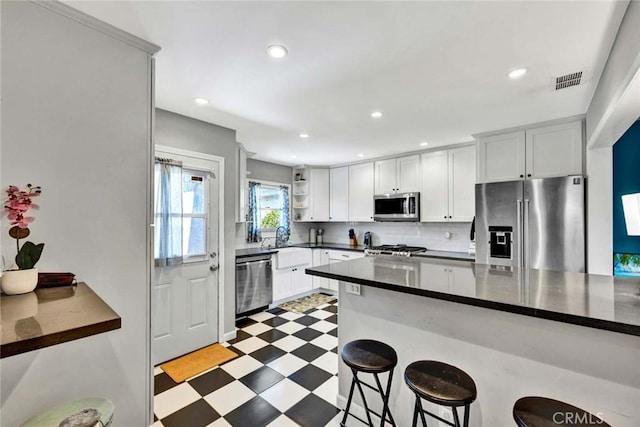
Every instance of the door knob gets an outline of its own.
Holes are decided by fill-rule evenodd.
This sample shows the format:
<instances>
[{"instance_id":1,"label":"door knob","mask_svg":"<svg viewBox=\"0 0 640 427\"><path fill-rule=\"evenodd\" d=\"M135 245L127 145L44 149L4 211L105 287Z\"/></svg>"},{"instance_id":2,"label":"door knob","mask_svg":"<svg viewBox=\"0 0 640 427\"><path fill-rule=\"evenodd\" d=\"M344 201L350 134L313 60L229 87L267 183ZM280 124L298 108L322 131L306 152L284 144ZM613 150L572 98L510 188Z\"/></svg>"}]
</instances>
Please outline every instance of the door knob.
<instances>
[{"instance_id":1,"label":"door knob","mask_svg":"<svg viewBox=\"0 0 640 427\"><path fill-rule=\"evenodd\" d=\"M212 258L214 258L218 255L217 254L216 252L212 252L209 254L210 258L214 259Z\"/></svg>"},{"instance_id":2,"label":"door knob","mask_svg":"<svg viewBox=\"0 0 640 427\"><path fill-rule=\"evenodd\" d=\"M213 272L218 271L219 267L218 265L211 265L210 267L210 271L212 271Z\"/></svg>"}]
</instances>

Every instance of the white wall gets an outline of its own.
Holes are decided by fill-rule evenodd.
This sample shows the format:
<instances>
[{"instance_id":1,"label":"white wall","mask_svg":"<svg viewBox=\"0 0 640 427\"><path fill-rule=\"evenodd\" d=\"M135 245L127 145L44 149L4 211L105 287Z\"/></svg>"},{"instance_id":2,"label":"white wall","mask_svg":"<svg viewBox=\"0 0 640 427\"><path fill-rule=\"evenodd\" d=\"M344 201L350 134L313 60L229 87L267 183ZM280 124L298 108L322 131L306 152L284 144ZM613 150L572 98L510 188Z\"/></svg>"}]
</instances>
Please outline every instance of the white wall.
<instances>
[{"instance_id":1,"label":"white wall","mask_svg":"<svg viewBox=\"0 0 640 427\"><path fill-rule=\"evenodd\" d=\"M235 231L235 198L238 174L236 160L237 143L235 130L226 128L184 116L164 110L156 109L155 144L173 147L224 157L225 161L225 203L226 211L224 221L225 242L224 253L224 275L221 279L224 290L224 307L230 308L224 312L223 325L225 335L235 332L235 243L234 239ZM225 337L220 337L221 341Z\"/></svg>"},{"instance_id":2,"label":"white wall","mask_svg":"<svg viewBox=\"0 0 640 427\"><path fill-rule=\"evenodd\" d=\"M640 116L640 96L636 90L640 85L640 20L640 1L631 1L627 8L603 72L586 115L587 141L587 167L588 215L587 219L588 241L588 273L612 275L612 237L612 145Z\"/></svg>"},{"instance_id":3,"label":"white wall","mask_svg":"<svg viewBox=\"0 0 640 427\"><path fill-rule=\"evenodd\" d=\"M149 119L151 110L150 56L147 52L31 2L2 2L2 187L32 183L42 185L41 207L31 228L33 241L46 243L39 271L72 271L100 295L122 318L122 329L7 358L1 360L1 426L14 426L49 406L82 397L99 396L111 399L116 405L116 425L138 426L149 425L148 303L149 299L148 214L150 196L147 192L151 152ZM16 253L3 227L3 255L12 260Z\"/></svg>"},{"instance_id":4,"label":"white wall","mask_svg":"<svg viewBox=\"0 0 640 427\"><path fill-rule=\"evenodd\" d=\"M612 154L613 148L587 149L587 234L588 238L587 245L587 257L588 261L587 270L590 274L597 274L612 275L613 269L612 204L613 181L612 183L613 173L612 167L613 161Z\"/></svg>"}]
</instances>

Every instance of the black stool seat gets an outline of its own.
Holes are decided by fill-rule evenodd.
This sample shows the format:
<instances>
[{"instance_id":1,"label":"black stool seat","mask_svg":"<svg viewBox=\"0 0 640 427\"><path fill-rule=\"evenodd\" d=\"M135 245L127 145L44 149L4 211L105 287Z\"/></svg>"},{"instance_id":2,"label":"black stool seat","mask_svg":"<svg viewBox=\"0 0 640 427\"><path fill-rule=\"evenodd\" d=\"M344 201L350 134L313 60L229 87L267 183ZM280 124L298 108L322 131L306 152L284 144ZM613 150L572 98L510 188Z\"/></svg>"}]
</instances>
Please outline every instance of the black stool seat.
<instances>
[{"instance_id":1,"label":"black stool seat","mask_svg":"<svg viewBox=\"0 0 640 427\"><path fill-rule=\"evenodd\" d=\"M368 373L383 373L392 370L397 364L398 359L395 350L387 344L373 340L363 339L349 342L343 347L341 355L343 360L347 366L358 371Z\"/></svg>"},{"instance_id":2,"label":"black stool seat","mask_svg":"<svg viewBox=\"0 0 640 427\"><path fill-rule=\"evenodd\" d=\"M522 397L514 404L513 411L513 417L519 427L557 427L560 425L569 425L573 427L599 426L604 427L612 427L595 415L591 414L584 410L564 402L544 397Z\"/></svg>"},{"instance_id":3,"label":"black stool seat","mask_svg":"<svg viewBox=\"0 0 640 427\"><path fill-rule=\"evenodd\" d=\"M455 407L468 405L476 400L477 394L476 385L471 377L459 368L448 364L436 361L417 361L410 364L405 371L405 382L412 391L425 400L430 401L439 405Z\"/></svg>"}]
</instances>

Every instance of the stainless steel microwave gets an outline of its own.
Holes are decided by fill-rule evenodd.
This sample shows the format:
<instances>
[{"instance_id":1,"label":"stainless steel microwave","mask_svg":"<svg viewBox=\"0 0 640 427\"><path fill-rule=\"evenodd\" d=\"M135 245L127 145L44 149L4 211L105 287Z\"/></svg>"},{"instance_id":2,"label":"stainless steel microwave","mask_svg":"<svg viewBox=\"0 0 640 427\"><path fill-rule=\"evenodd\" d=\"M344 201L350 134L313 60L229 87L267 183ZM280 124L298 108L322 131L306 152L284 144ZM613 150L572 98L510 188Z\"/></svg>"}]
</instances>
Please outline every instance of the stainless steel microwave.
<instances>
[{"instance_id":1,"label":"stainless steel microwave","mask_svg":"<svg viewBox=\"0 0 640 427\"><path fill-rule=\"evenodd\" d=\"M374 221L397 221L416 222L420 220L420 214L419 210L420 200L420 195L417 191L412 193L379 194L374 196Z\"/></svg>"}]
</instances>

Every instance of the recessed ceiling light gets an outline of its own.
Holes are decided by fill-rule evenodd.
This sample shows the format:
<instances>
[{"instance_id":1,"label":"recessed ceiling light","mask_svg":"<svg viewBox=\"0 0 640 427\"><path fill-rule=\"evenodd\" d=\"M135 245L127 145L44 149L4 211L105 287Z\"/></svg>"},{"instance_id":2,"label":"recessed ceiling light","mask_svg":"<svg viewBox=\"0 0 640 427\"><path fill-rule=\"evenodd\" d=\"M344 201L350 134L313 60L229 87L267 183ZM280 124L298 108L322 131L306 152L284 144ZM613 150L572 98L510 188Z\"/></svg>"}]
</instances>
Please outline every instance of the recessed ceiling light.
<instances>
[{"instance_id":1,"label":"recessed ceiling light","mask_svg":"<svg viewBox=\"0 0 640 427\"><path fill-rule=\"evenodd\" d=\"M371 117L374 118L379 118L383 116L381 115L383 115L381 111L375 111L371 113Z\"/></svg>"},{"instance_id":2,"label":"recessed ceiling light","mask_svg":"<svg viewBox=\"0 0 640 427\"><path fill-rule=\"evenodd\" d=\"M274 58L282 58L287 55L288 51L287 50L284 46L278 45L272 45L267 48L267 51L268 55Z\"/></svg>"},{"instance_id":3,"label":"recessed ceiling light","mask_svg":"<svg viewBox=\"0 0 640 427\"><path fill-rule=\"evenodd\" d=\"M511 79L517 79L523 76L527 73L527 69L525 68L518 68L513 70L508 73L508 77Z\"/></svg>"},{"instance_id":4,"label":"recessed ceiling light","mask_svg":"<svg viewBox=\"0 0 640 427\"><path fill-rule=\"evenodd\" d=\"M358 156L359 157L364 157L364 154L363 153L359 153Z\"/></svg>"},{"instance_id":5,"label":"recessed ceiling light","mask_svg":"<svg viewBox=\"0 0 640 427\"><path fill-rule=\"evenodd\" d=\"M422 142L418 145L423 146L427 146L429 143L425 141Z\"/></svg>"},{"instance_id":6,"label":"recessed ceiling light","mask_svg":"<svg viewBox=\"0 0 640 427\"><path fill-rule=\"evenodd\" d=\"M196 97L195 99L194 97L194 102L199 105L205 105L209 104L209 100L205 98L200 97Z\"/></svg>"},{"instance_id":7,"label":"recessed ceiling light","mask_svg":"<svg viewBox=\"0 0 640 427\"><path fill-rule=\"evenodd\" d=\"M307 133L302 133L298 136L301 138L309 138L309 134Z\"/></svg>"}]
</instances>

